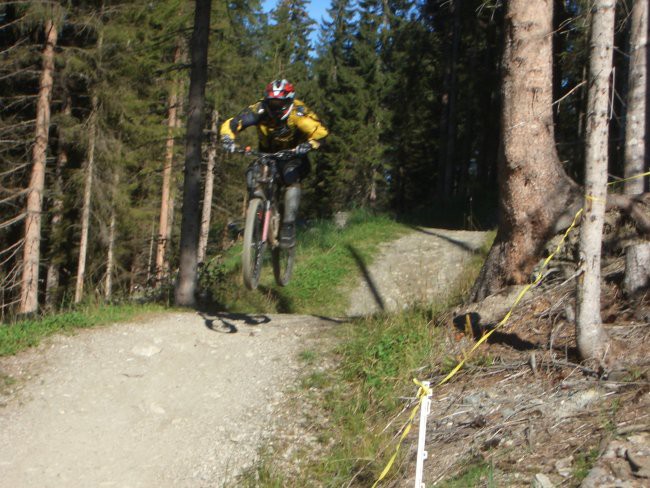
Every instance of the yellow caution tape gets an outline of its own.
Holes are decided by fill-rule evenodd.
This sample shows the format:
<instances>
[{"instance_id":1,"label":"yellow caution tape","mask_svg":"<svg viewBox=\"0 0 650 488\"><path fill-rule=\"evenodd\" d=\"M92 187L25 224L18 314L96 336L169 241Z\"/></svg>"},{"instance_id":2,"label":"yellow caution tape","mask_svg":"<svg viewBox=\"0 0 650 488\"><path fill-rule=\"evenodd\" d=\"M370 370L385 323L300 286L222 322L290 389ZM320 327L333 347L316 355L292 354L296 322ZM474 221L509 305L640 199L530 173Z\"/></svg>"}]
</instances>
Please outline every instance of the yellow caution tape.
<instances>
[{"instance_id":1,"label":"yellow caution tape","mask_svg":"<svg viewBox=\"0 0 650 488\"><path fill-rule=\"evenodd\" d=\"M645 176L650 176L650 172L646 172L646 173L637 174L627 178L621 179L616 180L608 183L608 187L609 186L640 178L647 177Z\"/></svg>"}]
</instances>

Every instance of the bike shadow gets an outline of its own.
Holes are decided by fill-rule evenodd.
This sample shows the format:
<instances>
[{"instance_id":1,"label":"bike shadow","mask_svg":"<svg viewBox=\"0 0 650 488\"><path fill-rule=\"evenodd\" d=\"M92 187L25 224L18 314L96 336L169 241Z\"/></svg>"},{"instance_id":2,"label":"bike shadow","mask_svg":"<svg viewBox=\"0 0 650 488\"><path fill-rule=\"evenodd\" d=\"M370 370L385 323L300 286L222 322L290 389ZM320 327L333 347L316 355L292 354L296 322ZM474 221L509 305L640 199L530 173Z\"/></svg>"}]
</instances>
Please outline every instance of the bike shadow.
<instances>
[{"instance_id":1,"label":"bike shadow","mask_svg":"<svg viewBox=\"0 0 650 488\"><path fill-rule=\"evenodd\" d=\"M271 318L263 314L253 314L235 313L221 312L214 315L217 315L213 317L201 312L198 314L203 318L205 327L215 332L222 333L237 333L239 330L237 326L237 322L242 322L246 325L253 326L257 326L271 322Z\"/></svg>"}]
</instances>

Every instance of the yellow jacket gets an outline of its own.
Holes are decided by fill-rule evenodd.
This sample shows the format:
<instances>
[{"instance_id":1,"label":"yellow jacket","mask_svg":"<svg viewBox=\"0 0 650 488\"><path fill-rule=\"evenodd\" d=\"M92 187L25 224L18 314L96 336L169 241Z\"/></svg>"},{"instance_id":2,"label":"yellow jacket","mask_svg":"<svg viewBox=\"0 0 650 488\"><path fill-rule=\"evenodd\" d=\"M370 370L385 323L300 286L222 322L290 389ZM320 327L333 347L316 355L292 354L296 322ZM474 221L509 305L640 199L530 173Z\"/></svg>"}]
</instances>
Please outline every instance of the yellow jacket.
<instances>
[{"instance_id":1,"label":"yellow jacket","mask_svg":"<svg viewBox=\"0 0 650 488\"><path fill-rule=\"evenodd\" d=\"M310 111L302 101L295 100L294 105L287 119L275 125L269 118L263 106L263 102L259 101L245 109L236 116L225 121L221 126L220 132L221 137L228 136L234 141L239 132L251 126L256 126L259 140L259 150L266 152L275 152L286 149L291 149L304 142L309 142L314 149L318 148L323 140L328 134L327 130L322 124L316 114Z\"/></svg>"}]
</instances>

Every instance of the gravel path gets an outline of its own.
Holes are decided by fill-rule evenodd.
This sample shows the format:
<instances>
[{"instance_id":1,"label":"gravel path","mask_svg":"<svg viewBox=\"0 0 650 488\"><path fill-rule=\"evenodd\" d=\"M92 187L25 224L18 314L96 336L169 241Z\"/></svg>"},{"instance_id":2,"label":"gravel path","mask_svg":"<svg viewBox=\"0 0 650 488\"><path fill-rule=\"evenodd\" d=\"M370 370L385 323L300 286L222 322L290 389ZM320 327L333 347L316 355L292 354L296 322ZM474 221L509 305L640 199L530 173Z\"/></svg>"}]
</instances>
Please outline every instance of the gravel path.
<instances>
[{"instance_id":1,"label":"gravel path","mask_svg":"<svg viewBox=\"0 0 650 488\"><path fill-rule=\"evenodd\" d=\"M197 313L169 313L141 323L121 324L83 331L73 336L56 336L37 348L0 361L0 488L82 488L95 487L146 488L178 488L220 487L253 461L259 446L286 426L278 424L286 393L297 384L302 366L299 353L322 342L323 331L336 325L335 321L308 316L288 315L250 316L224 315L208 317ZM421 229L383 247L381 254L365 273L365 283L352 295L350 315L367 314L379 309L379 301L387 310L442 294L457 275L463 262L484 239L481 233ZM374 283L375 293L369 292L368 282Z\"/></svg>"},{"instance_id":2,"label":"gravel path","mask_svg":"<svg viewBox=\"0 0 650 488\"><path fill-rule=\"evenodd\" d=\"M317 333L333 323L308 316L223 317L212 321L194 313L174 313L140 324L115 325L70 336L58 336L43 347L0 361L0 370L18 379L13 390L0 397L0 486L4 488L175 487L217 487L255 458L257 448L270 433L274 412L282 403L284 390L295 382L301 368L297 354L319 337Z\"/></svg>"}]
</instances>

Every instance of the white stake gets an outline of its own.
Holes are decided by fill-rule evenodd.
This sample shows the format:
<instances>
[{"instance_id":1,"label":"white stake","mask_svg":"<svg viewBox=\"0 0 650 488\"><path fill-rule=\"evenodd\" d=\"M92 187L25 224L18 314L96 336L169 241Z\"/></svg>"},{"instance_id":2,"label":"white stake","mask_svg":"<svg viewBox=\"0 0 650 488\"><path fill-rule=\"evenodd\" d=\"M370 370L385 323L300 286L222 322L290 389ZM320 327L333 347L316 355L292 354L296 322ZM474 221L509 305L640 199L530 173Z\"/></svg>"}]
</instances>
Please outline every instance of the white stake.
<instances>
[{"instance_id":1,"label":"white stake","mask_svg":"<svg viewBox=\"0 0 650 488\"><path fill-rule=\"evenodd\" d=\"M427 418L430 412L432 390L428 389L431 383L423 380L422 384L425 388L428 394L422 399L422 403L420 409L419 436L418 441L417 462L416 467L415 488L425 488L425 485L423 481L423 466L424 460L428 457L428 453L424 450L425 446L426 428Z\"/></svg>"}]
</instances>

